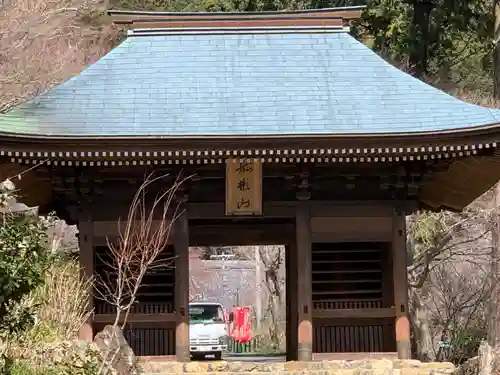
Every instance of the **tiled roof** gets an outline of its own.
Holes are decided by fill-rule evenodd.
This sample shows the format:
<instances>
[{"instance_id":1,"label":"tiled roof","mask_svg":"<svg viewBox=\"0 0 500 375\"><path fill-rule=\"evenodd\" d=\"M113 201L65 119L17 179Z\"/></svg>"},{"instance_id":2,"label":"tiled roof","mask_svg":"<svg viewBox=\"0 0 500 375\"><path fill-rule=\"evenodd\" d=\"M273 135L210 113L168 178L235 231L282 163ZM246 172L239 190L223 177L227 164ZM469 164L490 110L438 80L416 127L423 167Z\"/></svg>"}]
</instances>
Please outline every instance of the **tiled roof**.
<instances>
[{"instance_id":1,"label":"tiled roof","mask_svg":"<svg viewBox=\"0 0 500 375\"><path fill-rule=\"evenodd\" d=\"M500 122L500 111L464 103L396 69L346 32L304 33L296 30L289 33L235 33L223 35L211 33L165 35L131 36L100 60L66 82L0 116L0 132L40 135L99 136L136 136L303 135L422 132L467 128Z\"/></svg>"}]
</instances>

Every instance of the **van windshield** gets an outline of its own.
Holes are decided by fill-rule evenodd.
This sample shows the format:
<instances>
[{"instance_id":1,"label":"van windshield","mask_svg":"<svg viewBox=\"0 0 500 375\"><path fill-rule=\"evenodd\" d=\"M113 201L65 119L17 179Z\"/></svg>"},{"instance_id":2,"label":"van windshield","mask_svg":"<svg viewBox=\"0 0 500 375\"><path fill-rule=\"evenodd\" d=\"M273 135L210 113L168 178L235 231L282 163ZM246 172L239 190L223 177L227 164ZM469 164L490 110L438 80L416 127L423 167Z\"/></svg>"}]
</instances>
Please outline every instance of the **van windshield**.
<instances>
[{"instance_id":1,"label":"van windshield","mask_svg":"<svg viewBox=\"0 0 500 375\"><path fill-rule=\"evenodd\" d=\"M215 305L197 305L195 306L189 306L189 316L190 322L201 322L205 323L214 322L224 322L224 313L221 306Z\"/></svg>"}]
</instances>

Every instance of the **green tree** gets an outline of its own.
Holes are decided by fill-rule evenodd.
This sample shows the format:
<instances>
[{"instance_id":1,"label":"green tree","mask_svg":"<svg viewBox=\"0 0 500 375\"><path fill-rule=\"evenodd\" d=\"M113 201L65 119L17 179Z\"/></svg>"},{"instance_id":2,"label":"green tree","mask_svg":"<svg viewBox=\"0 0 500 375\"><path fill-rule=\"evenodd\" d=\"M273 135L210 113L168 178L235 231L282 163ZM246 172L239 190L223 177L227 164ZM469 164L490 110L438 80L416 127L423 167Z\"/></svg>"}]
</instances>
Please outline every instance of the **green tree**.
<instances>
[{"instance_id":1,"label":"green tree","mask_svg":"<svg viewBox=\"0 0 500 375\"><path fill-rule=\"evenodd\" d=\"M3 209L0 218L0 338L7 339L10 335L18 333L27 328L34 320L33 312L30 308L23 306L22 302L33 290L43 283L46 270L51 257L46 246L46 230L51 220L42 220L34 211L13 212L7 207L14 192L14 186L9 180L0 185L0 205Z\"/></svg>"},{"instance_id":2,"label":"green tree","mask_svg":"<svg viewBox=\"0 0 500 375\"><path fill-rule=\"evenodd\" d=\"M462 89L481 90L489 93L491 89L491 47L493 20L491 14L492 0L373 0L364 12L361 20L354 28L355 35L394 65L405 70L416 77L423 79L446 90Z\"/></svg>"},{"instance_id":3,"label":"green tree","mask_svg":"<svg viewBox=\"0 0 500 375\"><path fill-rule=\"evenodd\" d=\"M493 16L494 20L493 39L493 82L494 80L493 89L493 96L496 100L500 99L500 0L494 0L494 11Z\"/></svg>"}]
</instances>

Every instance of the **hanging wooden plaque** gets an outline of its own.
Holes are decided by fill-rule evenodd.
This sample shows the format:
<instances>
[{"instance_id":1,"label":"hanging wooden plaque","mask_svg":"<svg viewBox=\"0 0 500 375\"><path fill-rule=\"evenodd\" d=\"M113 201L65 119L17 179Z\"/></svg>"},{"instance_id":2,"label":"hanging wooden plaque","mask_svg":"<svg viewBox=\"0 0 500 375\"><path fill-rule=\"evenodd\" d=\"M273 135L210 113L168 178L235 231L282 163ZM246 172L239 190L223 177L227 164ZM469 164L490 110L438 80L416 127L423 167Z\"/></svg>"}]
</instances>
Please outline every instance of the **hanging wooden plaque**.
<instances>
[{"instance_id":1,"label":"hanging wooden plaque","mask_svg":"<svg viewBox=\"0 0 500 375\"><path fill-rule=\"evenodd\" d=\"M226 215L237 215L241 216L250 215L262 215L262 165L260 160L256 159L228 159L226 163Z\"/></svg>"}]
</instances>

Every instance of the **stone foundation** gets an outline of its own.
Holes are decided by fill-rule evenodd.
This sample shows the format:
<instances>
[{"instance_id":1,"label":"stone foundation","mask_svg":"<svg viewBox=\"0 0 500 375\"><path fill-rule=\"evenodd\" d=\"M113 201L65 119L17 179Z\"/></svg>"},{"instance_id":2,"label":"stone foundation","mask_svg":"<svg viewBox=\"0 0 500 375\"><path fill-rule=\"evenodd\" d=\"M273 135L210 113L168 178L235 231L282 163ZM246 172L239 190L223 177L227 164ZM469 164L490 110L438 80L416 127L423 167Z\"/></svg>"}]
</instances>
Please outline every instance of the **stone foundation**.
<instances>
[{"instance_id":1,"label":"stone foundation","mask_svg":"<svg viewBox=\"0 0 500 375\"><path fill-rule=\"evenodd\" d=\"M217 361L178 363L180 362L147 362L142 365L144 375L175 375L179 374L214 375L250 374L261 375L271 374L276 375L398 375L442 375L453 374L456 369L453 364L444 362L423 363L415 360L379 360L369 359L367 360L338 361L297 362L271 363L233 362Z\"/></svg>"}]
</instances>

